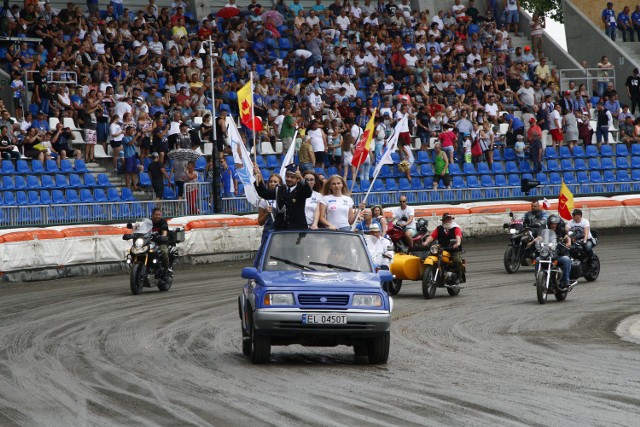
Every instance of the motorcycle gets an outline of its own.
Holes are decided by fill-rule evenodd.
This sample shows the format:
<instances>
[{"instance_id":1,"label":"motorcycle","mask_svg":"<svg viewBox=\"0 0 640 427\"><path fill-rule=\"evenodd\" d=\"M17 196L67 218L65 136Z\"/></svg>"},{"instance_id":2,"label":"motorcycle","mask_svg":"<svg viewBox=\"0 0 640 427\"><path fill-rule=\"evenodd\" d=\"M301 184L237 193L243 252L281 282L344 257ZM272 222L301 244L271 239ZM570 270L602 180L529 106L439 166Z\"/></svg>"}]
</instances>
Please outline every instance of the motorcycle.
<instances>
[{"instance_id":1,"label":"motorcycle","mask_svg":"<svg viewBox=\"0 0 640 427\"><path fill-rule=\"evenodd\" d=\"M436 287L445 287L451 296L455 296L459 294L461 287L459 283L466 283L466 268L464 258L462 264L462 273L460 278L454 270L453 257L450 246L446 248L436 243L431 245L429 249L430 255L424 260L425 268L422 277L422 288L424 299L432 299L435 295ZM450 241L450 245L455 244L455 239Z\"/></svg>"},{"instance_id":2,"label":"motorcycle","mask_svg":"<svg viewBox=\"0 0 640 427\"><path fill-rule=\"evenodd\" d=\"M168 236L161 236L156 232L151 231L153 227L151 219L145 217L134 224L127 224L127 228L132 229L132 233L123 235L123 240L133 240L132 247L126 252L126 261L130 268L130 287L132 294L137 295L141 293L144 287L157 287L161 291L167 291L171 288L173 281L173 265L178 256L176 244L184 241L184 229L169 230ZM169 254L169 267L167 271L163 269L159 244L168 244Z\"/></svg>"},{"instance_id":3,"label":"motorcycle","mask_svg":"<svg viewBox=\"0 0 640 427\"><path fill-rule=\"evenodd\" d=\"M539 235L539 241L536 242L536 248L539 253L539 259L535 274L536 282L537 299L540 304L546 304L548 294L554 294L558 301L564 301L568 293L577 282L572 281L568 289L560 289L559 285L562 278L562 270L557 262L557 258L560 256L558 251L561 247L568 252L570 249L557 241L556 233L552 230L548 229L542 229ZM572 267L572 272L571 280L574 280Z\"/></svg>"},{"instance_id":4,"label":"motorcycle","mask_svg":"<svg viewBox=\"0 0 640 427\"><path fill-rule=\"evenodd\" d=\"M584 247L583 239L584 237L584 228L575 226L568 232L572 242L570 250L570 255L572 259L572 268L571 273L572 279L575 278L583 277L588 281L594 281L598 278L600 270L600 262L598 257L594 252L590 258ZM594 229L591 233L594 238L597 238L597 233Z\"/></svg>"},{"instance_id":5,"label":"motorcycle","mask_svg":"<svg viewBox=\"0 0 640 427\"><path fill-rule=\"evenodd\" d=\"M405 227L397 224L401 221L407 221L404 217L393 221L389 221L387 227L387 235L393 244L395 252L404 253L409 253L409 249L404 239L405 237ZM413 238L413 248L411 252L418 252L428 250L422 244L423 239L425 238L428 232L428 220L424 218L420 218L416 220L416 226L417 234Z\"/></svg>"},{"instance_id":6,"label":"motorcycle","mask_svg":"<svg viewBox=\"0 0 640 427\"><path fill-rule=\"evenodd\" d=\"M543 228L541 224L534 224L535 227L528 227L524 225L523 220L519 220L515 219L513 213L509 213L511 221L503 225L503 228L507 230L510 235L510 241L509 245L506 249L503 258L504 266L507 272L512 274L517 272L521 266L532 266L537 256L534 245L528 245L533 241L539 228Z\"/></svg>"}]
</instances>

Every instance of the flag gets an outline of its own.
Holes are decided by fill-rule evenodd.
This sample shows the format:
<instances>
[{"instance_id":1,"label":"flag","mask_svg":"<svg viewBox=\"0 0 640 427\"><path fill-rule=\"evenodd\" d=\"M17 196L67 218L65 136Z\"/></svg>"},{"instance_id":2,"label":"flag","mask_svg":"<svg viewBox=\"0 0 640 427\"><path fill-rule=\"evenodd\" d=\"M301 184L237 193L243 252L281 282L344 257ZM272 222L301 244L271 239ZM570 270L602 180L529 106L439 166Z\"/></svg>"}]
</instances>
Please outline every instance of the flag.
<instances>
[{"instance_id":1,"label":"flag","mask_svg":"<svg viewBox=\"0 0 640 427\"><path fill-rule=\"evenodd\" d=\"M232 153L238 176L244 187L245 196L252 205L256 206L260 199L254 187L255 178L253 172L253 163L242 139L235 123L231 117L227 116L226 121L227 131L231 144Z\"/></svg>"},{"instance_id":2,"label":"flag","mask_svg":"<svg viewBox=\"0 0 640 427\"><path fill-rule=\"evenodd\" d=\"M296 130L293 137L292 142L282 162L279 175L284 178L286 171L286 166L290 165L290 164L294 163L294 158L296 145L295 141L296 141L298 131Z\"/></svg>"},{"instance_id":3,"label":"flag","mask_svg":"<svg viewBox=\"0 0 640 427\"><path fill-rule=\"evenodd\" d=\"M545 197L542 202L543 209L548 210L550 207L550 205L546 197Z\"/></svg>"},{"instance_id":4,"label":"flag","mask_svg":"<svg viewBox=\"0 0 640 427\"><path fill-rule=\"evenodd\" d=\"M237 92L240 115L240 119L241 123L248 127L248 128L257 132L262 131L263 128L261 119L259 117L255 117L253 110L253 95L252 84L250 81Z\"/></svg>"},{"instance_id":5,"label":"flag","mask_svg":"<svg viewBox=\"0 0 640 427\"><path fill-rule=\"evenodd\" d=\"M558 203L558 212L561 217L562 218L568 221L572 219L572 213L574 206L573 195L569 189L565 184L563 180L560 191Z\"/></svg>"},{"instance_id":6,"label":"flag","mask_svg":"<svg viewBox=\"0 0 640 427\"><path fill-rule=\"evenodd\" d=\"M408 119L408 115L405 115L396 125L393 133L387 141L385 146L383 155L377 163L373 173L372 185L376 179L380 172L382 167L387 164L394 164L391 155L397 151L397 146L399 134L399 130L405 123Z\"/></svg>"},{"instance_id":7,"label":"flag","mask_svg":"<svg viewBox=\"0 0 640 427\"><path fill-rule=\"evenodd\" d=\"M369 154L372 137L373 138L376 109L374 109L367 125L356 146L351 164L356 167L358 167L363 164L366 160L366 158Z\"/></svg>"}]
</instances>

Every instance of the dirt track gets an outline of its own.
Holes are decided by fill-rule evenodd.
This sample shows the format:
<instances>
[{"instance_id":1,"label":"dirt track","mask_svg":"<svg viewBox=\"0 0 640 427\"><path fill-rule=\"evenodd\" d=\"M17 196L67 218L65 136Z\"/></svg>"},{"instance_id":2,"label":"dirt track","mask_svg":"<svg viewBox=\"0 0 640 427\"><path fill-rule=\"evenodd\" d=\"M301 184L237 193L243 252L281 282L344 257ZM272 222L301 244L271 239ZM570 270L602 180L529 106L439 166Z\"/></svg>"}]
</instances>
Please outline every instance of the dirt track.
<instances>
[{"instance_id":1,"label":"dirt track","mask_svg":"<svg viewBox=\"0 0 640 427\"><path fill-rule=\"evenodd\" d=\"M0 426L189 425L392 425L528 425L637 425L640 411L640 346L620 339L613 333L621 319L640 312L640 295L637 230L624 235L606 236L596 250L604 264L599 281L580 285L560 304L552 296L545 306L537 304L531 268L509 276L501 265L506 241L467 245L469 285L456 298L439 289L434 301L423 300L418 282L405 283L396 299L389 365L378 367L354 364L352 350L346 347L328 348L274 347L271 365L254 366L240 353L240 334L236 299L242 285L239 263L177 270L174 286L167 294L148 289L139 297L130 296L126 275L0 286Z\"/></svg>"}]
</instances>

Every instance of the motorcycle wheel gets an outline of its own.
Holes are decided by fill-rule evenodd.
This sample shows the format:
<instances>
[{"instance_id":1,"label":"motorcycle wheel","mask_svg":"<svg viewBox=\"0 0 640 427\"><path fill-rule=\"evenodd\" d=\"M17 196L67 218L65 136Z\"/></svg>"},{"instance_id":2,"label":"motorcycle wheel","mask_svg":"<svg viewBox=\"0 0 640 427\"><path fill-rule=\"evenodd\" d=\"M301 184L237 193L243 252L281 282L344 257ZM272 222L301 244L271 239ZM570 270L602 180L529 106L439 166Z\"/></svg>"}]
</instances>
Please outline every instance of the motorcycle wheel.
<instances>
[{"instance_id":1,"label":"motorcycle wheel","mask_svg":"<svg viewBox=\"0 0 640 427\"><path fill-rule=\"evenodd\" d=\"M425 269L422 279L422 287L423 295L425 299L432 299L435 295L437 284L433 278L437 270L434 266L428 265Z\"/></svg>"},{"instance_id":2,"label":"motorcycle wheel","mask_svg":"<svg viewBox=\"0 0 640 427\"><path fill-rule=\"evenodd\" d=\"M563 301L566 299L568 292L564 291L566 292L557 291L556 293L555 291L555 297L557 301Z\"/></svg>"},{"instance_id":3,"label":"motorcycle wheel","mask_svg":"<svg viewBox=\"0 0 640 427\"><path fill-rule=\"evenodd\" d=\"M132 267L130 274L130 288L133 295L139 295L143 289L146 276L146 265L139 263L135 263Z\"/></svg>"},{"instance_id":4,"label":"motorcycle wheel","mask_svg":"<svg viewBox=\"0 0 640 427\"><path fill-rule=\"evenodd\" d=\"M585 270L584 276L587 281L594 281L598 278L600 270L600 262L598 256L594 254L591 259L589 268Z\"/></svg>"},{"instance_id":5,"label":"motorcycle wheel","mask_svg":"<svg viewBox=\"0 0 640 427\"><path fill-rule=\"evenodd\" d=\"M504 256L504 266L507 272L511 274L515 273L519 270L520 266L520 262L517 256L517 250L512 246L508 246L505 251Z\"/></svg>"},{"instance_id":6,"label":"motorcycle wheel","mask_svg":"<svg viewBox=\"0 0 640 427\"><path fill-rule=\"evenodd\" d=\"M389 281L387 286L388 290L388 293L393 296L398 294L401 288L402 284L402 280L400 279L394 279L394 280L390 282Z\"/></svg>"},{"instance_id":7,"label":"motorcycle wheel","mask_svg":"<svg viewBox=\"0 0 640 427\"><path fill-rule=\"evenodd\" d=\"M542 272L542 271L538 273L536 280L537 299L540 304L545 304L547 300L547 288L546 290L547 273L546 271Z\"/></svg>"},{"instance_id":8,"label":"motorcycle wheel","mask_svg":"<svg viewBox=\"0 0 640 427\"><path fill-rule=\"evenodd\" d=\"M173 280L173 273L167 273L166 277L159 281L157 285L158 289L161 291L167 291L171 288Z\"/></svg>"},{"instance_id":9,"label":"motorcycle wheel","mask_svg":"<svg viewBox=\"0 0 640 427\"><path fill-rule=\"evenodd\" d=\"M251 324L250 340L251 348L250 357L253 364L264 364L268 363L270 359L271 349L270 339L268 336L257 334L255 332L255 327L252 319Z\"/></svg>"},{"instance_id":10,"label":"motorcycle wheel","mask_svg":"<svg viewBox=\"0 0 640 427\"><path fill-rule=\"evenodd\" d=\"M457 287L447 287L447 290L450 296L457 296L460 292L460 287L456 286Z\"/></svg>"}]
</instances>

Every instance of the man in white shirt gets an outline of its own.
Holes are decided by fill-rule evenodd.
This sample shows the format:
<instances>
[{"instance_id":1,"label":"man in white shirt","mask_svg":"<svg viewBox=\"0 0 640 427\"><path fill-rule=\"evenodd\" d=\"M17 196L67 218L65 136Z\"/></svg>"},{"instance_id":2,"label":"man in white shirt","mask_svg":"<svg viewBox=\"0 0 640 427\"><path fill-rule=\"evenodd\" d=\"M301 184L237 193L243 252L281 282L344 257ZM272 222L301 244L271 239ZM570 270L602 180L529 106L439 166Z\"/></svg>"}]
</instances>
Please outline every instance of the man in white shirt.
<instances>
[{"instance_id":1,"label":"man in white shirt","mask_svg":"<svg viewBox=\"0 0 640 427\"><path fill-rule=\"evenodd\" d=\"M572 220L569 221L566 227L567 231L571 230L575 227L582 229L582 236L577 236L575 237L581 237L582 244L590 259L593 254L593 246L595 246L595 239L592 234L590 228L590 222L582 217L583 213L581 209L574 209L572 213Z\"/></svg>"},{"instance_id":2,"label":"man in white shirt","mask_svg":"<svg viewBox=\"0 0 640 427\"><path fill-rule=\"evenodd\" d=\"M495 124L497 124L498 118L498 106L495 102L495 96L493 95L489 97L488 101L485 105L485 113L487 117L488 118Z\"/></svg>"},{"instance_id":3,"label":"man in white shirt","mask_svg":"<svg viewBox=\"0 0 640 427\"><path fill-rule=\"evenodd\" d=\"M351 22L350 21L349 17L347 15L347 11L344 7L341 11L340 16L337 17L335 21L336 24L344 34L346 34L349 28Z\"/></svg>"},{"instance_id":4,"label":"man in white shirt","mask_svg":"<svg viewBox=\"0 0 640 427\"><path fill-rule=\"evenodd\" d=\"M114 114L116 114L121 118L123 117L125 113L132 113L133 108L132 107L131 102L131 98L127 97L123 97L122 100L116 103L114 109Z\"/></svg>"},{"instance_id":5,"label":"man in white shirt","mask_svg":"<svg viewBox=\"0 0 640 427\"><path fill-rule=\"evenodd\" d=\"M532 86L532 82L529 80L525 80L524 85L520 87L516 93L516 98L521 107L531 107L535 104L534 96L535 92Z\"/></svg>"},{"instance_id":6,"label":"man in white shirt","mask_svg":"<svg viewBox=\"0 0 640 427\"><path fill-rule=\"evenodd\" d=\"M409 250L411 250L413 246L413 237L417 234L416 223L414 219L415 213L414 208L408 205L407 196L403 194L399 197L400 206L395 208L392 212L392 217L391 221L397 220L396 225L403 227L405 234L405 240L408 246Z\"/></svg>"}]
</instances>

